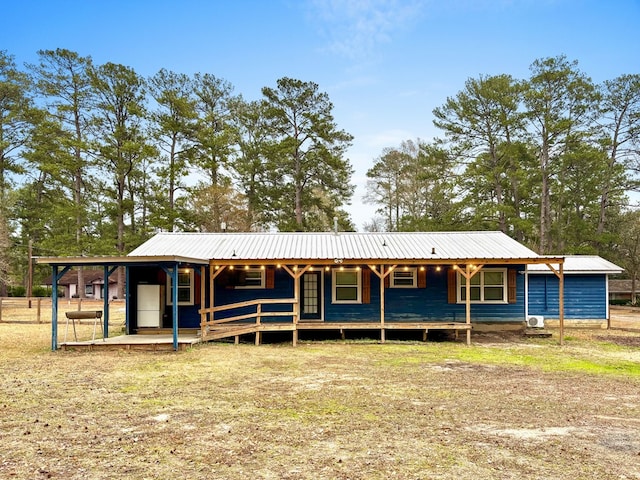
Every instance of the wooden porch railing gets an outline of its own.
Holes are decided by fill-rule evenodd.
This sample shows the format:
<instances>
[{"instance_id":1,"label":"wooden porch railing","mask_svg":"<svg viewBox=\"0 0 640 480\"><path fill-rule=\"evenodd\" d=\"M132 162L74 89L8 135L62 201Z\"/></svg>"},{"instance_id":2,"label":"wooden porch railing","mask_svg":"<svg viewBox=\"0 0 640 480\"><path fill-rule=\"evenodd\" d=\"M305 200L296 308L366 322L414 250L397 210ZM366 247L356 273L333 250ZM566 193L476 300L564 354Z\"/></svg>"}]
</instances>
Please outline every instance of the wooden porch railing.
<instances>
[{"instance_id":1,"label":"wooden porch railing","mask_svg":"<svg viewBox=\"0 0 640 480\"><path fill-rule=\"evenodd\" d=\"M248 327L252 326L258 329L262 322L262 318L269 317L292 317L292 324L297 326L298 320L298 313L295 306L298 302L294 299L257 299L252 300L200 309L199 312L201 316L201 339L206 340L207 336L211 331L220 330L226 327ZM219 319L215 319L215 314L219 312L249 307L256 306L255 312L252 312ZM263 305L278 305L291 305L291 310L287 311L263 311ZM255 317L255 323L241 322Z\"/></svg>"}]
</instances>

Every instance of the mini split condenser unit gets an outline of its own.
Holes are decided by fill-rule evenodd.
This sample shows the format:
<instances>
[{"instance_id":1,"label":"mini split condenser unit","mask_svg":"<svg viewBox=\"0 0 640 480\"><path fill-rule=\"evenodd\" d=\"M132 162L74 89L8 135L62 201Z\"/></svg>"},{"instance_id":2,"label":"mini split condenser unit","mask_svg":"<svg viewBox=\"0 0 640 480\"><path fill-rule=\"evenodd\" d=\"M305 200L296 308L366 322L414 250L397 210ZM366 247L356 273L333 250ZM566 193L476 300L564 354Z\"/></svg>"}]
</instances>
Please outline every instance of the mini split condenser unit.
<instances>
[{"instance_id":1,"label":"mini split condenser unit","mask_svg":"<svg viewBox=\"0 0 640 480\"><path fill-rule=\"evenodd\" d=\"M537 328L543 328L544 326L544 318L543 316L535 315L529 315L527 319L527 325L528 327Z\"/></svg>"}]
</instances>

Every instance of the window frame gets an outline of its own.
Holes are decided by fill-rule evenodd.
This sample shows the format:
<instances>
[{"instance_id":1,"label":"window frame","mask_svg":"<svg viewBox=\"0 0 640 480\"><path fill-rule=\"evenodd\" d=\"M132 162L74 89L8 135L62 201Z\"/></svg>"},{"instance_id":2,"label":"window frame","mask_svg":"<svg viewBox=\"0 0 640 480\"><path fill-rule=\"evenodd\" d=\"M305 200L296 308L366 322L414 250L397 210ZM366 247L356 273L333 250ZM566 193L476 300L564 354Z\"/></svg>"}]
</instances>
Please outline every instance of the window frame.
<instances>
[{"instance_id":1,"label":"window frame","mask_svg":"<svg viewBox=\"0 0 640 480\"><path fill-rule=\"evenodd\" d=\"M245 283L246 281L246 274L250 272L253 273L257 272L260 273L260 281L259 285L237 285L233 288L238 289L266 289L266 269L258 267L250 267L240 270L245 273Z\"/></svg>"},{"instance_id":2,"label":"window frame","mask_svg":"<svg viewBox=\"0 0 640 480\"><path fill-rule=\"evenodd\" d=\"M178 306L191 306L195 304L195 268L178 268L178 291L182 290L189 289L189 300L179 300L178 301ZM173 306L172 283L172 275L167 275L166 287L167 295L167 305ZM189 281L188 286L186 283L181 285L180 282L180 274L189 273ZM179 291L178 293L178 299L180 299Z\"/></svg>"},{"instance_id":3,"label":"window frame","mask_svg":"<svg viewBox=\"0 0 640 480\"><path fill-rule=\"evenodd\" d=\"M407 267L406 270L403 266L403 268L397 268L392 271L390 275L389 288L418 288L418 267ZM396 283L396 273L403 273L401 274L411 273L411 285L404 284L406 285ZM405 277L406 280L409 277Z\"/></svg>"},{"instance_id":4,"label":"window frame","mask_svg":"<svg viewBox=\"0 0 640 480\"><path fill-rule=\"evenodd\" d=\"M354 268L343 267L345 268L334 268L332 271L332 304L362 304L362 273L361 268L352 267ZM352 300L343 300L337 299L338 295L337 294L339 288L353 288L356 287L356 299ZM341 273L356 273L356 284L349 284L337 285L337 276Z\"/></svg>"},{"instance_id":5,"label":"window frame","mask_svg":"<svg viewBox=\"0 0 640 480\"><path fill-rule=\"evenodd\" d=\"M472 282L477 276L479 279L479 284L475 285L472 283L470 288L480 288L480 298L476 300L471 299L470 304L509 304L508 268L483 268L471 278ZM496 272L502 273L502 284L500 285L503 294L501 299L485 300L485 293L487 288L495 288L499 286L496 284L485 284L485 273L498 273ZM457 303L462 304L466 304L466 300L463 297L463 291L466 292L466 279L458 270L456 279L457 283Z\"/></svg>"}]
</instances>

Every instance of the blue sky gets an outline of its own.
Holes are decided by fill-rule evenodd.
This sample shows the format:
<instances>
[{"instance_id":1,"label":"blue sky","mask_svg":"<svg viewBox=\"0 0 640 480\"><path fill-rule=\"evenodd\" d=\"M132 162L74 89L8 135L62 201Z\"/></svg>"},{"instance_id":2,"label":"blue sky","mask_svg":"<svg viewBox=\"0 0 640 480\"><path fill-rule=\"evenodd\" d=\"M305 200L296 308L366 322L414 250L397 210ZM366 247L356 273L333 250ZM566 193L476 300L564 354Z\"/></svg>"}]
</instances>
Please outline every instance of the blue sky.
<instances>
[{"instance_id":1,"label":"blue sky","mask_svg":"<svg viewBox=\"0 0 640 480\"><path fill-rule=\"evenodd\" d=\"M362 203L367 172L383 148L397 146L403 140L421 138L427 141L440 134L432 125L432 110L462 89L467 78L504 73L527 79L532 61L561 54L579 62L579 68L598 83L625 73L640 73L640 0L212 0L1 0L0 48L15 56L17 63L35 62L37 49L66 48L92 57L96 63L113 62L132 66L140 75L149 76L164 68L183 73L210 73L227 80L247 99L260 99L262 86L274 86L277 79L285 76L316 82L333 102L336 123L355 137L348 155L355 170L356 194L348 210L359 228L374 215L374 207Z\"/></svg>"}]
</instances>

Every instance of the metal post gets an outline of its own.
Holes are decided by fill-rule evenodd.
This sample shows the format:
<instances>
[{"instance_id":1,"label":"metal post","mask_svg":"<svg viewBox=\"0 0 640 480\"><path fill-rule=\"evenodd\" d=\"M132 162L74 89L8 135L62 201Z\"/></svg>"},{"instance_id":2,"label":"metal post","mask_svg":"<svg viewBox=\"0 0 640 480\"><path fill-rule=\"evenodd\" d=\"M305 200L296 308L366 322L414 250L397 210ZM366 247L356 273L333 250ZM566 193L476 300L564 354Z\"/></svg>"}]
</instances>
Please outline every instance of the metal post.
<instances>
[{"instance_id":1,"label":"metal post","mask_svg":"<svg viewBox=\"0 0 640 480\"><path fill-rule=\"evenodd\" d=\"M130 269L128 265L125 268L125 334L128 335L130 334L130 322L131 302L130 298L131 298L130 292L131 287L130 278Z\"/></svg>"},{"instance_id":2,"label":"metal post","mask_svg":"<svg viewBox=\"0 0 640 480\"><path fill-rule=\"evenodd\" d=\"M108 283L109 275L109 266L105 264L103 272L103 334L103 338L108 338L109 314L109 281Z\"/></svg>"},{"instance_id":3,"label":"metal post","mask_svg":"<svg viewBox=\"0 0 640 480\"><path fill-rule=\"evenodd\" d=\"M564 264L563 262L559 264L559 316L560 338L560 346L564 345Z\"/></svg>"},{"instance_id":4,"label":"metal post","mask_svg":"<svg viewBox=\"0 0 640 480\"><path fill-rule=\"evenodd\" d=\"M53 264L52 269L52 342L51 346L53 351L57 350L57 337L58 323L57 325L58 317L58 266Z\"/></svg>"}]
</instances>

